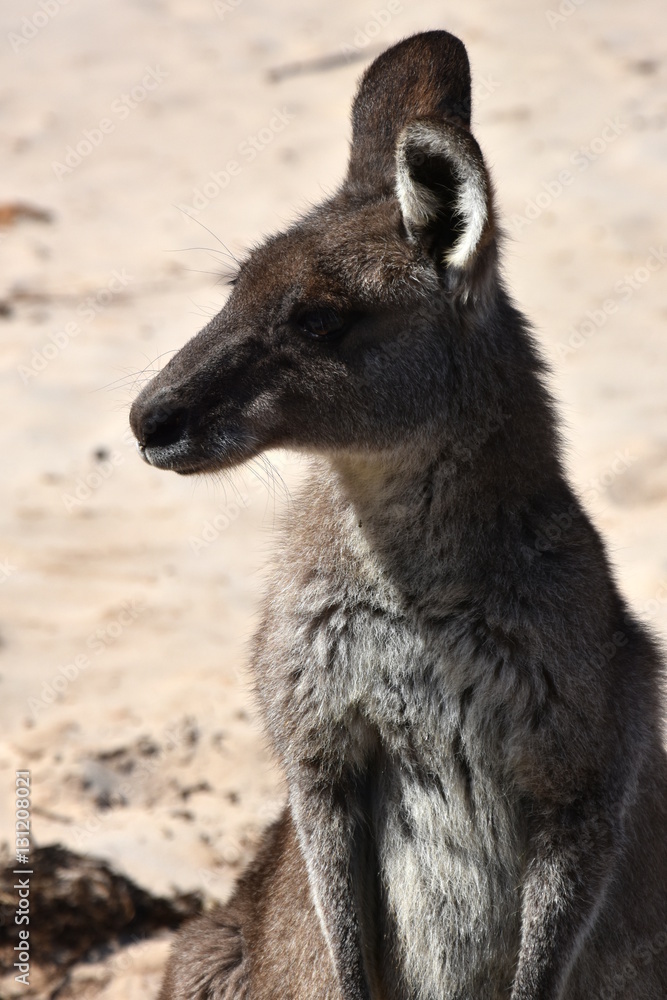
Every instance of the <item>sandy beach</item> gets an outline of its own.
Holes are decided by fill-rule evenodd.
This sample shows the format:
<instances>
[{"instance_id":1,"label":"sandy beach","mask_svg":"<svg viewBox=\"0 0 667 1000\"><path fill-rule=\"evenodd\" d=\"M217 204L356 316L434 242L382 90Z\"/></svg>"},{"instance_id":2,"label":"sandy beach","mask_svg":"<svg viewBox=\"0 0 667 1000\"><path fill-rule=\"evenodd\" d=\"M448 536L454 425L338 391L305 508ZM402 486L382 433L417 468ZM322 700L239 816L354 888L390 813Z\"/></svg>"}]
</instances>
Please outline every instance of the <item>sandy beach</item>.
<instances>
[{"instance_id":1,"label":"sandy beach","mask_svg":"<svg viewBox=\"0 0 667 1000\"><path fill-rule=\"evenodd\" d=\"M655 0L559 0L456 3L340 0L334 7L284 0L277 9L263 0L122 0L104 7L89 0L37 0L0 10L3 57L0 207L0 324L3 345L2 500L0 507L0 846L4 863L15 863L15 772L30 771L31 851L56 844L95 859L157 897L199 892L205 903L225 898L268 821L280 811L285 791L257 726L245 663L276 518L295 495L304 466L282 452L238 471L228 485L163 473L140 462L127 423L128 409L141 384L223 306L234 259L336 188L347 165L350 105L360 72L379 51L415 31L445 27L465 40L473 66L473 127L494 177L506 240L504 269L509 287L530 319L552 368L572 478L605 538L623 592L660 637L667 636L667 402L665 172L667 125L664 5ZM166 930L108 941L69 968L33 953L29 987L16 982L10 966L0 980L0 997L130 1000L155 996L172 934ZM1 956L15 935L12 901L2 896Z\"/></svg>"}]
</instances>

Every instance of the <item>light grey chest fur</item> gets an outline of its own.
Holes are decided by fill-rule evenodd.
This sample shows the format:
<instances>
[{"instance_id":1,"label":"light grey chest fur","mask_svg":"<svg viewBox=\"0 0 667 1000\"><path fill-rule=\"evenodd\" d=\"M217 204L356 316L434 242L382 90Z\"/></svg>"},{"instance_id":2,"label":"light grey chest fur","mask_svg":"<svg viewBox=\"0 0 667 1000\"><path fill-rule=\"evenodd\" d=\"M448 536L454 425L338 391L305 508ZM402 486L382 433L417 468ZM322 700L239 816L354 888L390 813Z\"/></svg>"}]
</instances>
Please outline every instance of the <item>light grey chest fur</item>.
<instances>
[{"instance_id":1,"label":"light grey chest fur","mask_svg":"<svg viewBox=\"0 0 667 1000\"><path fill-rule=\"evenodd\" d=\"M381 573L370 583L344 571L344 558L335 573L322 568L296 580L288 567L277 579L258 669L260 686L270 677L263 708L283 758L321 760L333 771L347 767L361 771L379 742L383 766L374 773L373 825L385 901L402 953L398 958L406 984L414 998L457 998L473 994L480 1000L496 1000L497 986L511 976L508 959L518 947L520 828L515 804L503 789L502 754L486 707L471 695L486 665L455 657L430 633L404 614Z\"/></svg>"}]
</instances>

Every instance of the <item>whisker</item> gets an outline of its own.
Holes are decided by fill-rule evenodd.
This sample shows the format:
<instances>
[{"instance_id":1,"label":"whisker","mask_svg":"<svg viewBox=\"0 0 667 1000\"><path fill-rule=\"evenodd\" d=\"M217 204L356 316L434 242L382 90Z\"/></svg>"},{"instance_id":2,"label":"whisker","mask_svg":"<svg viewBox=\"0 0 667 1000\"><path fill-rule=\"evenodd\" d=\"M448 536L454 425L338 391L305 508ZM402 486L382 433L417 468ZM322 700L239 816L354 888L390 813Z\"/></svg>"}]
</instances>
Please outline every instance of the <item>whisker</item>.
<instances>
[{"instance_id":1,"label":"whisker","mask_svg":"<svg viewBox=\"0 0 667 1000\"><path fill-rule=\"evenodd\" d=\"M276 477L281 489L281 494L283 502L290 506L293 499L290 490L277 466L272 462L268 455L264 455L263 458L265 462L269 464L273 471L274 476Z\"/></svg>"},{"instance_id":2,"label":"whisker","mask_svg":"<svg viewBox=\"0 0 667 1000\"><path fill-rule=\"evenodd\" d=\"M195 311L195 315L199 316L207 321L213 318L219 312L219 307L216 305L209 307L209 312L201 303L197 303L194 299L190 298L188 299Z\"/></svg>"},{"instance_id":3,"label":"whisker","mask_svg":"<svg viewBox=\"0 0 667 1000\"><path fill-rule=\"evenodd\" d=\"M227 275L218 271L211 271L202 269L194 268L185 268L186 271L193 273L198 273L211 275L219 279L227 278Z\"/></svg>"},{"instance_id":4,"label":"whisker","mask_svg":"<svg viewBox=\"0 0 667 1000\"><path fill-rule=\"evenodd\" d=\"M210 234L227 252L231 258L235 261L238 266L240 266L240 261L219 237L208 227L202 222L180 208L179 210L190 219L198 224Z\"/></svg>"},{"instance_id":5,"label":"whisker","mask_svg":"<svg viewBox=\"0 0 667 1000\"><path fill-rule=\"evenodd\" d=\"M221 257L235 260L232 254L223 251L216 248L201 246L194 246L196 247L172 248L163 252L170 253L193 252L202 252L219 255Z\"/></svg>"},{"instance_id":6,"label":"whisker","mask_svg":"<svg viewBox=\"0 0 667 1000\"><path fill-rule=\"evenodd\" d=\"M158 367L154 367L164 356L177 353L177 349L173 349L163 352L156 357L148 361L144 368L136 372L128 372L117 379L92 391L116 391L130 388L135 389L139 385L144 383L160 372L162 366Z\"/></svg>"}]
</instances>

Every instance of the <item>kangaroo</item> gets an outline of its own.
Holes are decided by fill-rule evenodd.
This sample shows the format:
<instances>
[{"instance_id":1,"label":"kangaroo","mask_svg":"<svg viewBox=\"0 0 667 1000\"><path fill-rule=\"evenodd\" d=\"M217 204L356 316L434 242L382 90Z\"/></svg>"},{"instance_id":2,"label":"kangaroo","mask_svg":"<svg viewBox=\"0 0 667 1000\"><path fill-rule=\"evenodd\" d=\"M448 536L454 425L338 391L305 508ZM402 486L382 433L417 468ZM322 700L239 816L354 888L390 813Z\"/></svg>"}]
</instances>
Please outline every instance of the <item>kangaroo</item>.
<instances>
[{"instance_id":1,"label":"kangaroo","mask_svg":"<svg viewBox=\"0 0 667 1000\"><path fill-rule=\"evenodd\" d=\"M264 728L288 783L288 801L226 905L181 931L167 969L160 1000L663 1000L667 995L667 771L661 731L660 661L652 638L628 609L614 582L602 543L566 478L546 372L525 320L510 300L499 271L499 237L490 178L470 125L470 72L465 46L444 30L410 36L379 56L362 77L352 112L353 133L348 173L338 192L243 260L225 308L143 389L131 410L131 425L147 463L186 475L229 469L273 447L290 448L313 456L309 479L286 519L251 663Z\"/></svg>"}]
</instances>

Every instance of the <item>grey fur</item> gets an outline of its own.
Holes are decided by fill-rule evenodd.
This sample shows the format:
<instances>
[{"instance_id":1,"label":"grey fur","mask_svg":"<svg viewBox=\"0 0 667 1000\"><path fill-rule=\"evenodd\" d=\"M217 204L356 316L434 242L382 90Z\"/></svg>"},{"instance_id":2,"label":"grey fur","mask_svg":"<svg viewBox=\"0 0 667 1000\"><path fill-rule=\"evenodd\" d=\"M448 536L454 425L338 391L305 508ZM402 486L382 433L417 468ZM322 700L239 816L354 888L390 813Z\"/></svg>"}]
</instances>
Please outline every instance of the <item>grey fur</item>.
<instances>
[{"instance_id":1,"label":"grey fur","mask_svg":"<svg viewBox=\"0 0 667 1000\"><path fill-rule=\"evenodd\" d=\"M310 481L288 516L254 649L253 668L265 729L288 780L289 803L226 907L183 932L174 949L160 1000L308 999L335 1000L663 1000L667 994L667 789L657 649L618 593L600 540L564 476L545 373L524 320L511 303L498 273L498 241L490 182L470 125L469 69L464 46L444 31L409 38L379 57L363 77L353 110L353 140L349 174L336 196L249 255L225 309L166 366L134 403L131 421L146 460L185 474L226 468L273 446L291 447L314 454Z\"/></svg>"}]
</instances>

